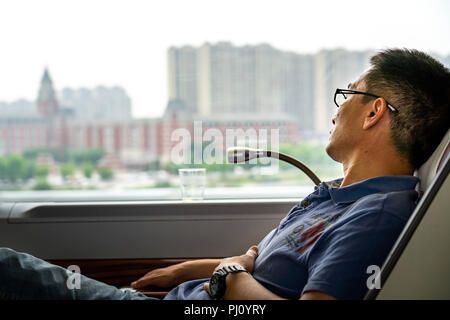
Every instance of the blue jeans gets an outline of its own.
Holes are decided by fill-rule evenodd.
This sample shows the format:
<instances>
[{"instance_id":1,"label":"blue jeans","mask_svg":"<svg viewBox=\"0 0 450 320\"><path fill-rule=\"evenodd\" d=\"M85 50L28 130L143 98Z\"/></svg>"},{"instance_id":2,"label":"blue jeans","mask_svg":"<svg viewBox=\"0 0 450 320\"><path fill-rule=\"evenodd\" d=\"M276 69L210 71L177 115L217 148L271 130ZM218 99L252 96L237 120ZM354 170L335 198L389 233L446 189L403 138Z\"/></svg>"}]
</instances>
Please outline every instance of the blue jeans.
<instances>
[{"instance_id":1,"label":"blue jeans","mask_svg":"<svg viewBox=\"0 0 450 320\"><path fill-rule=\"evenodd\" d=\"M105 300L140 300L155 299L146 296L142 293L123 290L89 278L82 275L76 280L72 282L75 274L70 271L59 266L53 265L45 261L25 253L20 253L8 248L0 248L0 300L5 299L43 300L47 299L70 300L90 300L94 299Z\"/></svg>"}]
</instances>

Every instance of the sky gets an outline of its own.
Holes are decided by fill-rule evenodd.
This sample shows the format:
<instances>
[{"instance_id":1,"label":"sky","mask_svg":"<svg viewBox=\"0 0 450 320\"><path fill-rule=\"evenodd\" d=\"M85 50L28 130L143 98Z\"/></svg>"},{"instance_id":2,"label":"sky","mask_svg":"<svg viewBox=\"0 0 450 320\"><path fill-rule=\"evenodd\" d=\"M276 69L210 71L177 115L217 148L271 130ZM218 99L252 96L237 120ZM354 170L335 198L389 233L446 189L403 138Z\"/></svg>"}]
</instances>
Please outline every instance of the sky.
<instances>
[{"instance_id":1,"label":"sky","mask_svg":"<svg viewBox=\"0 0 450 320\"><path fill-rule=\"evenodd\" d=\"M137 117L156 117L162 114L167 103L167 67L166 52L169 47L187 45L199 46L205 42L229 41L236 45L268 43L278 49L302 53L314 53L320 50L341 47L353 50L380 49L391 47L407 47L445 55L450 54L450 0L386 0L366 1L342 0L338 1L264 0L192 0L186 1L116 0L0 0L0 101L11 102L20 98L31 100L36 98L44 68L48 66L56 91L65 87L78 88L82 87L93 88L99 85L123 87L132 99L133 115Z\"/></svg>"}]
</instances>

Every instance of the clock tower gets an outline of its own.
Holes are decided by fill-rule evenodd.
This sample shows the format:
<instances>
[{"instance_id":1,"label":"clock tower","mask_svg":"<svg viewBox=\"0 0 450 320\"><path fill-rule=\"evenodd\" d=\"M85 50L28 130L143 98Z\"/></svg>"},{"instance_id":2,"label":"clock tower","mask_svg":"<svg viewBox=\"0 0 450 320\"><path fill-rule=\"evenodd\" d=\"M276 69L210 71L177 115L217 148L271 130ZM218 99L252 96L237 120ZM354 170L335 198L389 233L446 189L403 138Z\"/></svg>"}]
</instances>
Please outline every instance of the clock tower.
<instances>
[{"instance_id":1,"label":"clock tower","mask_svg":"<svg viewBox=\"0 0 450 320\"><path fill-rule=\"evenodd\" d=\"M48 71L48 68L46 68L42 77L38 95L37 104L38 113L43 116L48 117L54 116L58 114L59 110L58 102L57 102L54 89L53 84Z\"/></svg>"}]
</instances>

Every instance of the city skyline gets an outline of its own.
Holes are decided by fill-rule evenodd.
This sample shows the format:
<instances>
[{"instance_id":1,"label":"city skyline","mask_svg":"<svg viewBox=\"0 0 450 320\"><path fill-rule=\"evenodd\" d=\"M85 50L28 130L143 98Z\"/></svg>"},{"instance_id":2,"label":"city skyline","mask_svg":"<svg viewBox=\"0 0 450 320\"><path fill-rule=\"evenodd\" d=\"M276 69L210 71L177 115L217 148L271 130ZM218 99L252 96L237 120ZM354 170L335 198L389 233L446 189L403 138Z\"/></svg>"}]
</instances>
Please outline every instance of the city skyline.
<instances>
[{"instance_id":1,"label":"city skyline","mask_svg":"<svg viewBox=\"0 0 450 320\"><path fill-rule=\"evenodd\" d=\"M98 85L123 87L132 99L133 117L156 117L161 115L167 103L168 97L166 70L167 66L166 51L169 47L186 45L199 46L206 42L229 41L238 46L267 43L280 50L313 54L324 48L330 49L344 47L349 50L377 50L389 47L409 47L442 55L450 54L450 43L442 40L450 37L450 21L447 16L450 11L450 3L446 1L379 1L375 7L372 2L347 1L333 2L317 1L313 3L280 1L275 2L265 1L228 2L192 1L188 3L173 1L156 4L130 2L38 1L18 1L0 3L0 12L4 13L0 22L0 39L4 45L0 67L0 101L12 102L22 98L33 100L36 96L43 68L47 65L55 80L56 91L65 87L78 88L83 87L92 88Z\"/></svg>"},{"instance_id":2,"label":"city skyline","mask_svg":"<svg viewBox=\"0 0 450 320\"><path fill-rule=\"evenodd\" d=\"M285 113L298 121L301 136L328 135L332 121L331 120L336 109L331 96L334 89L342 84L351 82L369 66L368 61L373 51L323 50L315 54L298 54L287 51L282 51L268 45L248 46L234 46L226 41L215 44L207 43L199 47L188 46L178 47L171 47L168 51L169 98L181 101L189 112L204 115L212 115L250 113L263 115L267 118L276 113Z\"/></svg>"},{"instance_id":3,"label":"city skyline","mask_svg":"<svg viewBox=\"0 0 450 320\"><path fill-rule=\"evenodd\" d=\"M47 100L53 96L56 98L55 107L64 113L69 113L75 116L79 121L83 121L95 119L125 121L131 119L131 100L123 88L117 86L111 87L107 87L99 85L92 89L83 87L74 89L73 88L65 87L59 90L54 90L51 74L46 67L43 74L39 91L35 99L31 100L21 99L9 103L0 100L0 111L4 118L36 117L43 111L39 109L39 100Z\"/></svg>"},{"instance_id":4,"label":"city skyline","mask_svg":"<svg viewBox=\"0 0 450 320\"><path fill-rule=\"evenodd\" d=\"M273 112L286 112L298 119L302 136L327 135L335 109L330 97L331 91L342 83L351 81L364 71L368 64L369 57L375 52L367 50L361 51L342 49L322 50L314 54L298 54L291 51L282 51L272 46L265 44L253 46L236 46L229 42L222 41L215 44L206 43L198 47L188 45L177 47L172 45L167 51L167 65L168 95L164 110L172 99L181 99L190 113L204 115L211 113L212 119L217 115L234 114L240 110L244 113L254 112L266 114ZM82 120L96 119L96 115L104 114L103 120L156 119L163 115L155 115L136 116L133 112L132 100L124 88L117 86L106 87L100 84L92 88L83 87L55 89L55 95L61 107L66 110L77 114L77 119ZM5 116L37 114L36 104L41 94L40 90L33 100L20 99L10 102L0 101L0 111L6 111ZM195 66L200 62L208 64L215 60L214 64L221 67L206 77L211 83L205 87L198 87L197 81L205 83L200 77L204 71ZM201 111L203 102L196 100L197 92L200 97L205 95L207 87L216 98L207 102L206 110ZM260 78L253 78L257 61L264 68L264 63L271 65L270 71L259 72ZM445 65L450 66L450 55L440 58ZM232 89L237 85L243 85L248 89L246 94L243 90ZM51 73L46 66L42 78L48 78ZM219 106L217 102L222 106L209 110L211 104ZM209 86L216 82L214 89ZM204 55L206 47L209 53ZM290 78L286 83L284 77ZM256 86L261 89L255 91ZM235 104L240 106L237 110Z\"/></svg>"},{"instance_id":5,"label":"city skyline","mask_svg":"<svg viewBox=\"0 0 450 320\"><path fill-rule=\"evenodd\" d=\"M207 142L212 132L217 139L232 130L231 136L237 139L236 143L240 143L249 133L258 131L262 139L267 139L267 130L271 132L270 143L278 145L279 142L298 142L298 124L284 114L271 114L269 119L264 116L252 114L241 114L237 120L234 115L206 117L187 111L180 100L170 100L162 118L133 119L129 117L128 99L120 92L94 92L93 96L87 90L83 92L69 90L63 93L69 103L64 105L59 102L48 69L45 70L40 83L39 93L33 111L17 110L0 118L0 155L23 154L28 151L47 149L62 153L66 150L102 150L107 153L108 161L119 167L126 165L144 167L151 161L158 160L166 163L172 159L172 151L180 132L185 139L182 141L183 151L190 148L186 143L193 135L196 145L205 138ZM204 125L207 130L204 135L198 133L203 131Z\"/></svg>"}]
</instances>

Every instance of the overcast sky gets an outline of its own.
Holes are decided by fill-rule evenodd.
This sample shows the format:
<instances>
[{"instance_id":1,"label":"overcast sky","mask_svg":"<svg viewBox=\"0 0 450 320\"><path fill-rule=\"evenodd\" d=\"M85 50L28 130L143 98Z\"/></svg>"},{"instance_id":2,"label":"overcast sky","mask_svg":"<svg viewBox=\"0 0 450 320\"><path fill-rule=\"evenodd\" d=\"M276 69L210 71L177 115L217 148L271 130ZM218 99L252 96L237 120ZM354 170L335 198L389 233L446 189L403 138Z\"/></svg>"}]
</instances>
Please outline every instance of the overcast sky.
<instances>
[{"instance_id":1,"label":"overcast sky","mask_svg":"<svg viewBox=\"0 0 450 320\"><path fill-rule=\"evenodd\" d=\"M389 47L410 47L446 55L450 53L450 1L444 0L308 1L293 1L233 0L220 1L206 0L164 1L111 0L107 1L93 0L0 0L0 101L13 101L20 98L35 100L44 67L48 66L56 89L118 85L124 88L132 99L134 117L155 117L162 113L167 102L166 51L169 46L191 45L198 46L205 42L229 41L236 45L268 43L279 49L311 54L323 48L344 47L350 49L377 49Z\"/></svg>"}]
</instances>

